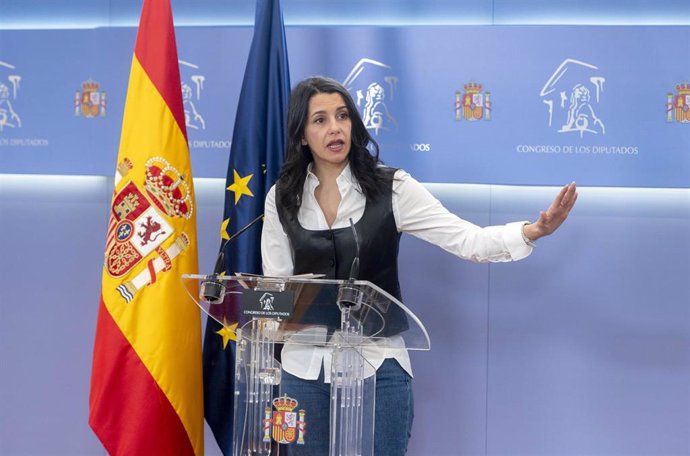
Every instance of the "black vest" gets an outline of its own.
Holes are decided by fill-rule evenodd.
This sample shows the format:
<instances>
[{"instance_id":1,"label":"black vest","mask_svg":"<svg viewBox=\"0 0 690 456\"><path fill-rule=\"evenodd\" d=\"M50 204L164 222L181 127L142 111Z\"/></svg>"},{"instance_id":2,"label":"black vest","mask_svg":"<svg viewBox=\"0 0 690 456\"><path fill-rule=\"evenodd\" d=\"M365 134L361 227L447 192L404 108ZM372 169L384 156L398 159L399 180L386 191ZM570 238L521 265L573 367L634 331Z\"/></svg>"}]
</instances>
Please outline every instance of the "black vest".
<instances>
[{"instance_id":1,"label":"black vest","mask_svg":"<svg viewBox=\"0 0 690 456\"><path fill-rule=\"evenodd\" d=\"M401 301L397 259L399 250L400 234L397 230L392 205L392 192L393 176L396 170L391 168L384 168L383 172L389 184L384 191L367 201L363 215L355 224L360 246L360 264L359 273L356 279L370 281ZM351 227L323 230L307 230L300 225L296 216L292 217L284 209L279 207L278 214L282 225L289 238L293 252L294 274L314 273L323 274L329 279L348 279L356 251L356 244ZM334 320L340 317L334 305Z\"/></svg>"}]
</instances>

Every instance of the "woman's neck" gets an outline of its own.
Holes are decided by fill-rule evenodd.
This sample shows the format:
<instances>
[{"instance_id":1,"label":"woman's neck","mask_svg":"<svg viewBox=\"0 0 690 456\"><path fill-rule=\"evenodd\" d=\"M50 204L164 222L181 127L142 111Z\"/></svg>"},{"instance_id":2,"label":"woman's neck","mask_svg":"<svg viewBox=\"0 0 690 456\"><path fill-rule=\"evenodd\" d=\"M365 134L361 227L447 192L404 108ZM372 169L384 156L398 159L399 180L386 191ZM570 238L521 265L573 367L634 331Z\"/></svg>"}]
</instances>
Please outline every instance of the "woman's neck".
<instances>
[{"instance_id":1,"label":"woman's neck","mask_svg":"<svg viewBox=\"0 0 690 456\"><path fill-rule=\"evenodd\" d=\"M340 175L347 165L346 161L341 164L320 164L314 163L312 171L316 176L321 184L331 183L335 183L337 179Z\"/></svg>"}]
</instances>

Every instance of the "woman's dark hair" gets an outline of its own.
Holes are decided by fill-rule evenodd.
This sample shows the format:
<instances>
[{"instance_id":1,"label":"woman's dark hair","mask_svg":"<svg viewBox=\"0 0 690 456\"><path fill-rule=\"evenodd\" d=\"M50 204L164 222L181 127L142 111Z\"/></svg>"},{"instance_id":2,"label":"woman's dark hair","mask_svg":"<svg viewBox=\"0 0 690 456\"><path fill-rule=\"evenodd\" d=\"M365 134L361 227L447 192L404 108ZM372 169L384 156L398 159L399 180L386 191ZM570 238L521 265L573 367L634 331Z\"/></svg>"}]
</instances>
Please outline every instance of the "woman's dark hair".
<instances>
[{"instance_id":1,"label":"woman's dark hair","mask_svg":"<svg viewBox=\"0 0 690 456\"><path fill-rule=\"evenodd\" d=\"M353 175L358 181L364 195L369 200L390 184L384 176L379 167L379 146L368 132L348 91L339 83L333 79L322 77L311 77L302 81L292 90L289 103L287 126L287 140L284 163L280 172L276 188L277 204L285 209L289 215L296 218L307 173L307 168L313 157L308 145L302 145L310 101L313 96L320 93L337 93L341 95L346 105L351 121L351 146L348 158Z\"/></svg>"}]
</instances>

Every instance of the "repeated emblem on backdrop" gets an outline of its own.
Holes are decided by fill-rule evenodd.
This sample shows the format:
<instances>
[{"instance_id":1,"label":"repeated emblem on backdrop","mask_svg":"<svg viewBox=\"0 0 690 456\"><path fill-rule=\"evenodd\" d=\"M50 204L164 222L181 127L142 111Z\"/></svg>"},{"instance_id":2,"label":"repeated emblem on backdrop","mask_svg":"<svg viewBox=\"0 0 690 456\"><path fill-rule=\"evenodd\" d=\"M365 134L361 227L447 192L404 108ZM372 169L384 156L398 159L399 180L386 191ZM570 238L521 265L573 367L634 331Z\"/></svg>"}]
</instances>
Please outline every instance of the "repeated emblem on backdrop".
<instances>
[{"instance_id":1,"label":"repeated emblem on backdrop","mask_svg":"<svg viewBox=\"0 0 690 456\"><path fill-rule=\"evenodd\" d=\"M490 92L486 91L482 94L482 85L472 82L464 85L464 93L457 91L455 95L455 119L459 121L462 120L472 121L483 120L491 120L491 115L492 105Z\"/></svg>"},{"instance_id":2,"label":"repeated emblem on backdrop","mask_svg":"<svg viewBox=\"0 0 690 456\"><path fill-rule=\"evenodd\" d=\"M562 62L549 78L541 90L540 95L548 111L548 127L556 126L559 133L579 133L581 138L586 134L605 135L605 126L603 121L596 112L603 96L605 79L596 65L568 58Z\"/></svg>"},{"instance_id":3,"label":"repeated emblem on backdrop","mask_svg":"<svg viewBox=\"0 0 690 456\"><path fill-rule=\"evenodd\" d=\"M12 64L6 62L0 61L0 132L10 128L22 128L22 123L21 118L17 112L14 103L17 98L20 87L21 75L17 74L16 67Z\"/></svg>"},{"instance_id":4,"label":"repeated emblem on backdrop","mask_svg":"<svg viewBox=\"0 0 690 456\"><path fill-rule=\"evenodd\" d=\"M170 269L175 258L189 246L189 238L185 232L176 233L167 220L175 218L189 219L193 212L191 195L184 176L162 157L152 157L145 164L145 179L142 187L132 180L123 185L113 198L107 241L105 264L107 273L112 277L117 278L125 276L140 262L145 261L146 267L136 276L118 286L117 291L129 303L139 289L157 281L157 275ZM126 177L134 165L126 158L118 167L116 179L118 182ZM163 248L162 243L172 237L173 241L167 248Z\"/></svg>"},{"instance_id":5,"label":"repeated emblem on backdrop","mask_svg":"<svg viewBox=\"0 0 690 456\"><path fill-rule=\"evenodd\" d=\"M265 410L265 416L263 429L264 431L263 442L270 442L271 438L275 441L282 444L287 444L296 443L301 445L305 444L305 429L306 425L305 416L305 410L301 409L297 412L293 411L298 407L298 401L285 395L280 397L275 398L272 402L276 410L272 411L268 406Z\"/></svg>"},{"instance_id":6,"label":"repeated emblem on backdrop","mask_svg":"<svg viewBox=\"0 0 690 456\"><path fill-rule=\"evenodd\" d=\"M395 99L399 79L397 75L393 74L390 66L384 63L367 58L362 58L354 66L342 84L351 94L360 111L361 116L365 126L368 130L373 130L376 136L381 131L394 131L398 129L398 123L389 106Z\"/></svg>"},{"instance_id":7,"label":"repeated emblem on backdrop","mask_svg":"<svg viewBox=\"0 0 690 456\"><path fill-rule=\"evenodd\" d=\"M82 83L82 91L77 90L75 93L74 104L74 112L75 116L82 116L87 118L102 117L106 115L106 91L100 91L100 84L89 79L89 80Z\"/></svg>"},{"instance_id":8,"label":"repeated emblem on backdrop","mask_svg":"<svg viewBox=\"0 0 690 456\"><path fill-rule=\"evenodd\" d=\"M181 87L185 120L185 124L188 130L206 130L206 124L205 120L199 109L198 104L202 97L202 93L204 89L205 76L199 72L199 66L195 64L181 60L177 60L180 66L181 82Z\"/></svg>"},{"instance_id":9,"label":"repeated emblem on backdrop","mask_svg":"<svg viewBox=\"0 0 690 456\"><path fill-rule=\"evenodd\" d=\"M676 93L668 93L667 95L666 114L667 112L666 121L671 122L675 121L681 123L690 123L690 84L686 82L675 85Z\"/></svg>"}]
</instances>

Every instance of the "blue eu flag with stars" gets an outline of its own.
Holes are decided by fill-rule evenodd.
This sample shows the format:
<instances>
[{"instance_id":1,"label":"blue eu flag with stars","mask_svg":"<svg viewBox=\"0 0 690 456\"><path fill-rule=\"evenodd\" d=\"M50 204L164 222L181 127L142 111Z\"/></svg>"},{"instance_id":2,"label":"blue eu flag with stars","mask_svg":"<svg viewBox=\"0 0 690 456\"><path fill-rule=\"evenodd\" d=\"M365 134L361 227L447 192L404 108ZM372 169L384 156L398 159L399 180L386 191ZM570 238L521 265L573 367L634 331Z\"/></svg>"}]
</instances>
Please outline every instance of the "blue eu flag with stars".
<instances>
[{"instance_id":1,"label":"blue eu flag with stars","mask_svg":"<svg viewBox=\"0 0 690 456\"><path fill-rule=\"evenodd\" d=\"M254 33L246 67L234 127L227 174L224 213L221 229L222 247L224 253L226 274L231 275L237 272L262 273L260 245L261 223L257 224L227 244L224 243L263 212L265 196L277 178L282 163L285 145L287 108L290 90L288 59L280 0L257 0ZM203 361L205 417L223 454L227 456L232 454L235 336L231 328L225 328L209 317L204 337Z\"/></svg>"}]
</instances>

